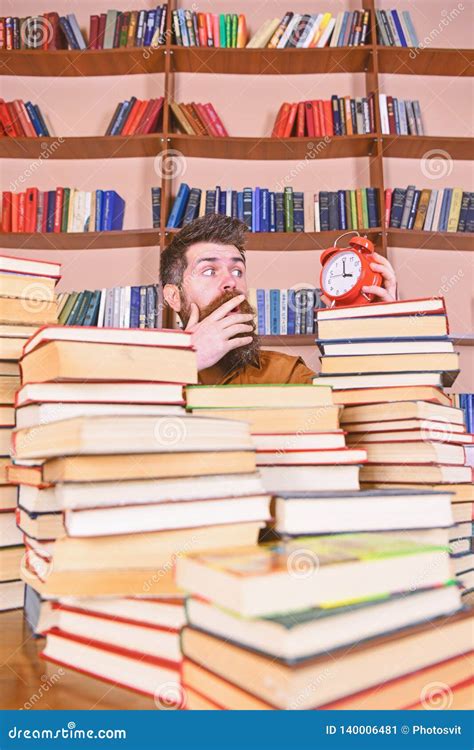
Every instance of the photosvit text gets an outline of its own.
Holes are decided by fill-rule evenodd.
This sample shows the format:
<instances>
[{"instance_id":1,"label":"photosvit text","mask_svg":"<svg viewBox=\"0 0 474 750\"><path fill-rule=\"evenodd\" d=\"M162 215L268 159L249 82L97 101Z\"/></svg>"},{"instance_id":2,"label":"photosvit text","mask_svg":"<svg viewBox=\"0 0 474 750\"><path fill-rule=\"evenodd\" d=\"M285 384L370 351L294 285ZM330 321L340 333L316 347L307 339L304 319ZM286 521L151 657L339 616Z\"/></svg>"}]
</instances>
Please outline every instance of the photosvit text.
<instances>
[{"instance_id":1,"label":"photosvit text","mask_svg":"<svg viewBox=\"0 0 474 750\"><path fill-rule=\"evenodd\" d=\"M432 726L416 724L410 727L406 725L396 726L398 725L365 725L325 725L325 733L328 735L347 734L362 735L374 735L378 734L395 735L399 733L405 735L409 734L416 735L462 735L462 730L460 725L450 726Z\"/></svg>"}]
</instances>

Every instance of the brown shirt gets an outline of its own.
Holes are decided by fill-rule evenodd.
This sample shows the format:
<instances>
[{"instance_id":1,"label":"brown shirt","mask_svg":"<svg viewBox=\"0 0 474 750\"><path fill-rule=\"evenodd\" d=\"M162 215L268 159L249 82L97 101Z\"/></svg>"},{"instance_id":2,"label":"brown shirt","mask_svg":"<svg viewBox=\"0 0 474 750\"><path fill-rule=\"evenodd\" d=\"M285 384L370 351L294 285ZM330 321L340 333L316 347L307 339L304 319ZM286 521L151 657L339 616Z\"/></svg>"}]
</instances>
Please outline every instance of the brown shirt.
<instances>
[{"instance_id":1,"label":"brown shirt","mask_svg":"<svg viewBox=\"0 0 474 750\"><path fill-rule=\"evenodd\" d=\"M253 364L247 364L242 368L226 372L217 364L199 372L199 382L204 385L245 384L272 384L295 383L311 383L316 374L307 367L301 357L296 357L273 351L260 351L257 361Z\"/></svg>"}]
</instances>

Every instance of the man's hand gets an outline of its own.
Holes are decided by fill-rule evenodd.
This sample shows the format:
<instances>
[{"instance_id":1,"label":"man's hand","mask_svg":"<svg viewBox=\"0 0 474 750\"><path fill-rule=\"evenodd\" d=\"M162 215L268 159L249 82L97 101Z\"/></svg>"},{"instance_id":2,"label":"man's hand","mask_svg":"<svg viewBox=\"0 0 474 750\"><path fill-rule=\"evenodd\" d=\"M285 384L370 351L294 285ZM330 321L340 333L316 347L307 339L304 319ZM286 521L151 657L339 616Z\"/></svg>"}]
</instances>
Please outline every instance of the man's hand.
<instances>
[{"instance_id":1,"label":"man's hand","mask_svg":"<svg viewBox=\"0 0 474 750\"><path fill-rule=\"evenodd\" d=\"M362 292L373 295L378 299L375 301L381 301L388 302L397 300L397 282L395 272L387 258L377 253L373 253L378 262L370 263L370 268L374 271L382 274L382 286L366 286L362 287Z\"/></svg>"},{"instance_id":2,"label":"man's hand","mask_svg":"<svg viewBox=\"0 0 474 750\"><path fill-rule=\"evenodd\" d=\"M243 302L245 295L240 295L226 302L199 323L199 309L195 303L191 303L191 311L186 330L192 333L192 341L197 353L197 366L199 371L207 368L217 363L231 350L250 344L254 336L244 336L233 339L236 335L253 331L253 326L248 323L253 319L253 314L246 314L232 313L232 310Z\"/></svg>"}]
</instances>

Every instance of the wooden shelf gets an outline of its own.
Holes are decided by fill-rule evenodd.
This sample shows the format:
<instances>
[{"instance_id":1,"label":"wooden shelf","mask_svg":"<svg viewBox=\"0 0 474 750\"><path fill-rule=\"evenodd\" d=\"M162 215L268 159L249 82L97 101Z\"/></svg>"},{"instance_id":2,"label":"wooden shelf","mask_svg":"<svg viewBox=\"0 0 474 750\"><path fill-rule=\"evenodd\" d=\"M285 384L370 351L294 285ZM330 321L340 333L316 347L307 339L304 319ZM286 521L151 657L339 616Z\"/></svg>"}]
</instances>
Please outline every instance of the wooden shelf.
<instances>
[{"instance_id":1,"label":"wooden shelf","mask_svg":"<svg viewBox=\"0 0 474 750\"><path fill-rule=\"evenodd\" d=\"M226 137L212 138L204 136L193 136L181 134L169 134L170 146L178 150L186 156L193 157L252 160L272 160L306 159L310 161L325 158L368 157L373 152L376 135L372 134L328 137L327 142L324 138L308 137L300 138L248 137Z\"/></svg>"},{"instance_id":2,"label":"wooden shelf","mask_svg":"<svg viewBox=\"0 0 474 750\"><path fill-rule=\"evenodd\" d=\"M449 334L453 340L454 346L474 346L474 333L460 334L454 334Z\"/></svg>"},{"instance_id":3,"label":"wooden shelf","mask_svg":"<svg viewBox=\"0 0 474 750\"><path fill-rule=\"evenodd\" d=\"M10 50L0 50L0 75L70 77L126 75L156 73L165 71L165 52L164 47L158 48L124 48L101 50Z\"/></svg>"},{"instance_id":4,"label":"wooden shelf","mask_svg":"<svg viewBox=\"0 0 474 750\"><path fill-rule=\"evenodd\" d=\"M146 229L141 230L132 230L74 233L0 233L0 248L23 250L82 250L113 249L133 247L160 247L160 230Z\"/></svg>"},{"instance_id":5,"label":"wooden shelf","mask_svg":"<svg viewBox=\"0 0 474 750\"><path fill-rule=\"evenodd\" d=\"M461 77L474 76L474 50L470 49L440 48L427 48L423 49L415 48L391 47L377 46L374 51L378 60L378 73L442 76Z\"/></svg>"},{"instance_id":6,"label":"wooden shelf","mask_svg":"<svg viewBox=\"0 0 474 750\"><path fill-rule=\"evenodd\" d=\"M343 73L365 72L372 64L372 51L369 46L357 47L328 47L317 49L266 49L238 48L234 49L197 47L185 47L173 45L168 49L172 59L172 71L176 73L191 72L196 73L269 75L286 74Z\"/></svg>"},{"instance_id":7,"label":"wooden shelf","mask_svg":"<svg viewBox=\"0 0 474 750\"><path fill-rule=\"evenodd\" d=\"M308 346L312 345L315 346L316 333L312 334L292 335L261 335L259 339L262 346L275 346L279 347L292 346Z\"/></svg>"},{"instance_id":8,"label":"wooden shelf","mask_svg":"<svg viewBox=\"0 0 474 750\"><path fill-rule=\"evenodd\" d=\"M93 159L139 157L153 157L169 145L162 133L153 133L148 135L120 136L40 137L4 138L0 139L0 157L7 158L28 158L33 159L42 158L47 154L47 159Z\"/></svg>"},{"instance_id":9,"label":"wooden shelf","mask_svg":"<svg viewBox=\"0 0 474 750\"><path fill-rule=\"evenodd\" d=\"M382 135L382 153L383 157L408 158L423 158L428 151L433 150L442 150L448 153L451 159L456 160L471 160L474 152L474 139L469 137L418 136L408 135Z\"/></svg>"},{"instance_id":10,"label":"wooden shelf","mask_svg":"<svg viewBox=\"0 0 474 750\"><path fill-rule=\"evenodd\" d=\"M416 248L421 250L426 249L448 250L461 251L470 251L474 250L474 235L473 233L416 231L414 230L394 229L390 228L387 231L387 237L388 245L393 247Z\"/></svg>"}]
</instances>

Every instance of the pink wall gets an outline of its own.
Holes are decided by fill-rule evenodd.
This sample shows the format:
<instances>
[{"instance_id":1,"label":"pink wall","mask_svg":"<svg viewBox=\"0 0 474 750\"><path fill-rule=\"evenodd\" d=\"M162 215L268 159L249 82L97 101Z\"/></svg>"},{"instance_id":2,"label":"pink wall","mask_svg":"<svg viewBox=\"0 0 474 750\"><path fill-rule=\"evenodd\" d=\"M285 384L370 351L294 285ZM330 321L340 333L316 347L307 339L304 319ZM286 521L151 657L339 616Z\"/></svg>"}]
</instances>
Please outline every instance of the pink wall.
<instances>
[{"instance_id":1,"label":"pink wall","mask_svg":"<svg viewBox=\"0 0 474 750\"><path fill-rule=\"evenodd\" d=\"M328 97L332 94L362 96L364 81L362 74L278 76L223 76L199 74L176 75L175 95L178 100L213 101L231 135L268 135L281 101ZM51 125L52 133L60 136L103 134L118 101L133 95L144 99L163 94L163 75L146 76L79 78L2 77L2 95L5 99L24 98L39 104ZM151 227L150 187L160 183L151 159L70 160L44 160L24 183L17 182L31 167L31 160L4 160L2 167L2 188L6 190L12 181L24 189L31 184L47 190L60 185L83 189L116 188L127 201L125 228ZM368 159L320 160L311 163L186 159L184 180L192 186L209 187L277 186L286 175L294 189L314 192L323 189L349 188L368 185ZM397 271L401 297L417 297L445 293L453 333L474 331L473 253L391 248L388 256ZM472 79L386 75L381 76L381 91L398 97L419 99L427 135L472 135ZM59 259L64 265L60 289L66 290L153 282L156 278L158 265L157 248L135 248L123 250L63 252L47 251L26 251L18 255ZM425 46L446 47L473 47L473 3L469 0L447 6L443 0L425 0L419 3L399 2L396 8L410 10L420 40L425 40ZM317 283L319 272L319 252L270 253L248 253L249 286L290 286L299 282ZM449 152L440 174L432 174L423 160L385 160L385 186L403 186L410 182L420 187L441 188L451 185L473 190L472 167L468 162L450 162ZM237 3L233 0L201 0L198 6L184 2L180 5L203 11L225 12L246 11L251 34L268 17L282 17L289 5L281 0L267 0L263 3ZM83 28L88 29L89 14L107 11L109 0L57 0L53 8L61 13L74 12ZM289 6L299 13L360 8L360 0L312 2L295 0ZM472 389L473 349L462 348L463 372L457 383L457 390ZM18 0L14 12L22 16L49 10L36 0ZM316 350L307 347L299 351L311 367L317 368ZM138 6L152 8L157 4L151 0L141 0ZM378 5L388 9L394 5L387 0ZM290 169L297 169L296 177L290 177Z\"/></svg>"}]
</instances>

